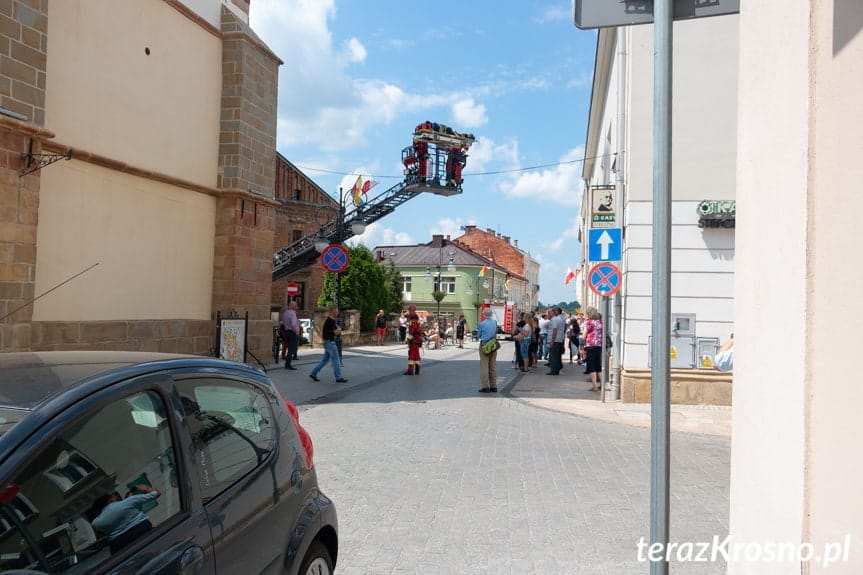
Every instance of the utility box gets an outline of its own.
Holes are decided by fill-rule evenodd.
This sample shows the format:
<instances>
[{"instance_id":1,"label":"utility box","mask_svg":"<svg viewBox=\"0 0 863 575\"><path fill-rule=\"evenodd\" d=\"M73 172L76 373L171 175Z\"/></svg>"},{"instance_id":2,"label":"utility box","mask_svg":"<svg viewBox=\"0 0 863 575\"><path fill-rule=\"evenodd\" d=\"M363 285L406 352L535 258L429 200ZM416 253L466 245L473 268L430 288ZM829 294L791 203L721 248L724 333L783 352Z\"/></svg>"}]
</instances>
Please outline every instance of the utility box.
<instances>
[{"instance_id":1,"label":"utility box","mask_svg":"<svg viewBox=\"0 0 863 575\"><path fill-rule=\"evenodd\" d=\"M699 369L715 369L715 358L719 345L719 338L705 338L696 338L696 357L697 363L696 367Z\"/></svg>"},{"instance_id":2,"label":"utility box","mask_svg":"<svg viewBox=\"0 0 863 575\"><path fill-rule=\"evenodd\" d=\"M696 367L696 345L694 336L676 336L672 335L670 339L670 345L668 351L670 359L670 368L689 369ZM648 348L652 350L652 336L648 336ZM652 367L652 358L650 353L648 356L648 367Z\"/></svg>"},{"instance_id":3,"label":"utility box","mask_svg":"<svg viewBox=\"0 0 863 575\"><path fill-rule=\"evenodd\" d=\"M671 319L671 326L672 336L696 336L696 318L695 314L672 314Z\"/></svg>"}]
</instances>

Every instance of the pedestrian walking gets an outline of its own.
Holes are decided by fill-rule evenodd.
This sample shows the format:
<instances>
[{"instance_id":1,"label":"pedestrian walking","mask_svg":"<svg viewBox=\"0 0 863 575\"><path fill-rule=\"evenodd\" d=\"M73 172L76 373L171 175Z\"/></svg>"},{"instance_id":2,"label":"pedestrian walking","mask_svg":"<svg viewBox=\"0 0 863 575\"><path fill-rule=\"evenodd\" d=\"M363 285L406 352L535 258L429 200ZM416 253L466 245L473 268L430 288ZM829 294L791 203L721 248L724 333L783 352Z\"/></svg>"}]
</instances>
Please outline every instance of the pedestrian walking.
<instances>
[{"instance_id":1,"label":"pedestrian walking","mask_svg":"<svg viewBox=\"0 0 863 575\"><path fill-rule=\"evenodd\" d=\"M324 354L322 359L309 375L314 381L320 381L317 376L320 371L326 366L327 362L332 361L336 383L343 383L349 381L342 376L338 349L335 338L341 335L341 328L337 325L338 308L333 306L328 309L328 316L325 321L322 330L322 335L324 342Z\"/></svg>"},{"instance_id":2,"label":"pedestrian walking","mask_svg":"<svg viewBox=\"0 0 863 575\"><path fill-rule=\"evenodd\" d=\"M412 303L408 308L408 316L407 333L406 337L408 345L408 366L404 375L419 375L421 367L421 358L420 354L424 339L425 334L420 323L418 315L416 313L416 306Z\"/></svg>"},{"instance_id":3,"label":"pedestrian walking","mask_svg":"<svg viewBox=\"0 0 863 575\"><path fill-rule=\"evenodd\" d=\"M493 317L493 313L490 308L486 308L483 313L485 319L477 326L477 337L480 342L479 354L480 362L480 375L481 387L478 392L484 393L497 392L497 388L496 384L497 380L496 372L497 354L497 348L487 354L484 350L485 345L497 338L497 324Z\"/></svg>"},{"instance_id":4,"label":"pedestrian walking","mask_svg":"<svg viewBox=\"0 0 863 575\"><path fill-rule=\"evenodd\" d=\"M296 312L297 306L296 301L291 300L283 314L283 323L286 336L287 349L283 356L285 360L285 369L292 370L297 370L292 365L292 361L295 357L297 353L300 327Z\"/></svg>"}]
</instances>

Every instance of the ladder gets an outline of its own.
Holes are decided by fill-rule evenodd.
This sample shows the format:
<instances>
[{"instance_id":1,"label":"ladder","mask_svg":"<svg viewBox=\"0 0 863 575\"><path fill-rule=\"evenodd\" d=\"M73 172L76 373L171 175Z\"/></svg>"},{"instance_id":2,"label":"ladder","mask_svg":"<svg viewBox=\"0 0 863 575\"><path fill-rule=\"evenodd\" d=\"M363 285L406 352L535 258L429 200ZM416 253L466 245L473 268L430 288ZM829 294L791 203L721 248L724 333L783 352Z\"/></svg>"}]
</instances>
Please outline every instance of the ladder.
<instances>
[{"instance_id":1,"label":"ladder","mask_svg":"<svg viewBox=\"0 0 863 575\"><path fill-rule=\"evenodd\" d=\"M321 227L319 231L308 234L287 246L276 251L273 258L273 281L277 281L314 263L319 256L313 244L321 234L330 244L352 238L351 221L358 219L367 225L377 221L391 213L399 206L423 192L429 192L437 195L448 196L462 193L461 180L448 182L445 176L447 160L451 154L466 152L474 141L474 135L456 132L444 125L426 122L416 127L413 139L414 145L425 144L431 169L420 179L417 163L404 161L409 157L415 161L413 145L402 150L402 160L405 165L404 180L369 200L362 206L345 213L341 222L331 221Z\"/></svg>"},{"instance_id":2,"label":"ladder","mask_svg":"<svg viewBox=\"0 0 863 575\"><path fill-rule=\"evenodd\" d=\"M350 225L352 220L360 219L367 225L379 220L392 212L399 206L428 189L427 186L418 184L414 178L409 177L371 199L363 206L346 212L339 231L339 221L331 221L321 227L319 231L308 234L287 246L276 251L274 255L273 281L277 281L314 263L319 256L314 246L315 241L321 233L330 243L346 240L354 236Z\"/></svg>"}]
</instances>

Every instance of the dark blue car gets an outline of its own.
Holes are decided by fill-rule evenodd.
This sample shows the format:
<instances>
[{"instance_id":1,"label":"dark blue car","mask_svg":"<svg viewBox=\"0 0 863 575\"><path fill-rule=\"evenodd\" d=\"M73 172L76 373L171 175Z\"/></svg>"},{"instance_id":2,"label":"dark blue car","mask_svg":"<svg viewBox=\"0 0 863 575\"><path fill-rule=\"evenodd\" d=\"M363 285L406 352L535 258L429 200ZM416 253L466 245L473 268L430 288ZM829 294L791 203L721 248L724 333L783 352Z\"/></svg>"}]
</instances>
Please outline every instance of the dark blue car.
<instances>
[{"instance_id":1,"label":"dark blue car","mask_svg":"<svg viewBox=\"0 0 863 575\"><path fill-rule=\"evenodd\" d=\"M56 574L126 573L153 574L277 574L327 575L333 573L338 551L337 520L333 503L318 489L311 437L300 424L296 407L284 400L265 374L242 364L205 358L133 352L36 352L0 354L0 571L26 570Z\"/></svg>"}]
</instances>

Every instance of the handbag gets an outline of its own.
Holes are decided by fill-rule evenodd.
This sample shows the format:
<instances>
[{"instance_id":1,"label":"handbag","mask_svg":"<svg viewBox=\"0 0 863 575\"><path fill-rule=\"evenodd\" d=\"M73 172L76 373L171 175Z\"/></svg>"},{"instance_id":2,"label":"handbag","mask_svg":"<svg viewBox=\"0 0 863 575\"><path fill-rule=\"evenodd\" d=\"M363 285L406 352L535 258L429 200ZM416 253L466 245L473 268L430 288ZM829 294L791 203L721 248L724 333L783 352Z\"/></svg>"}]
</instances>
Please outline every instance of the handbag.
<instances>
[{"instance_id":1,"label":"handbag","mask_svg":"<svg viewBox=\"0 0 863 575\"><path fill-rule=\"evenodd\" d=\"M489 355L494 352L498 350L501 346L496 337L492 339L487 341L481 345L481 350L484 354Z\"/></svg>"}]
</instances>

